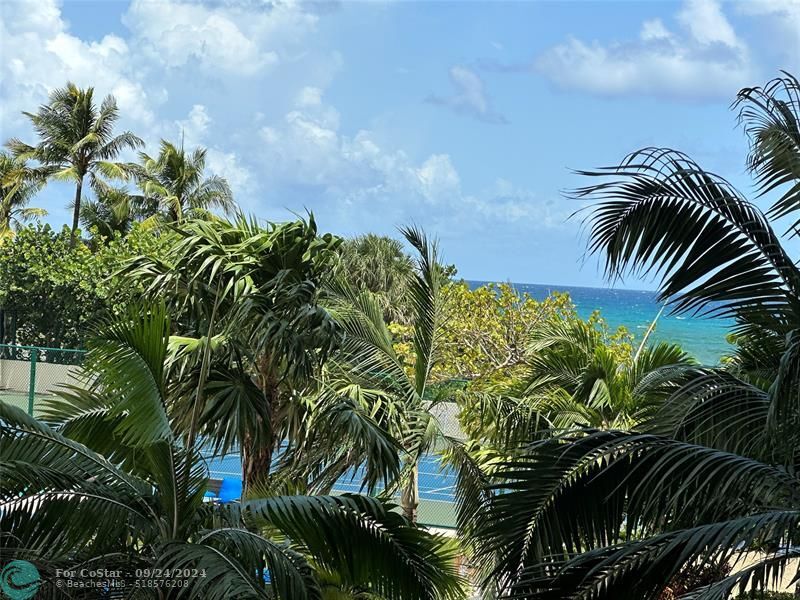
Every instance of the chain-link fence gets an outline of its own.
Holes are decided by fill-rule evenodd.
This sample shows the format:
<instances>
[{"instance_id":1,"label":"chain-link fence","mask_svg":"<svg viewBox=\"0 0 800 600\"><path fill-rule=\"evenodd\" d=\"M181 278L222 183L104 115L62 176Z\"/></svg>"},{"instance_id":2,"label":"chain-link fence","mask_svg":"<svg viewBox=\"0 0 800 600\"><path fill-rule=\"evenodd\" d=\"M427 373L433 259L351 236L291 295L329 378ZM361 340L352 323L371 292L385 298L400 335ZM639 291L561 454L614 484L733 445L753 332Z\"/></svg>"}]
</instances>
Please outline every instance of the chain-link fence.
<instances>
[{"instance_id":1,"label":"chain-link fence","mask_svg":"<svg viewBox=\"0 0 800 600\"><path fill-rule=\"evenodd\" d=\"M42 407L42 399L53 395L63 384L74 383L85 355L85 351L81 350L9 345L0 345L0 400L18 407L37 417Z\"/></svg>"}]
</instances>

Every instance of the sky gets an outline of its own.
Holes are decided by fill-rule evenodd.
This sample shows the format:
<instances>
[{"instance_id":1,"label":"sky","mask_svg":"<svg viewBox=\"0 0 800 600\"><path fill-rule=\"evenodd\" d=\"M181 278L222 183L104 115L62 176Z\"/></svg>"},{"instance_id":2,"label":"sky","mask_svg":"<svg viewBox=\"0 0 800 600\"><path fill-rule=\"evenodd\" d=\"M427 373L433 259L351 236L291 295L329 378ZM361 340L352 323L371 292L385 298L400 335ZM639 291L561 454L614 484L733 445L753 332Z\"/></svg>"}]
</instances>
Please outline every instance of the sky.
<instances>
[{"instance_id":1,"label":"sky","mask_svg":"<svg viewBox=\"0 0 800 600\"><path fill-rule=\"evenodd\" d=\"M146 141L148 153L156 153L160 138L208 147L208 170L227 178L243 211L277 222L313 211L321 229L348 236L369 232L398 236L398 226L415 223L439 239L443 256L466 279L591 286L604 285L599 261L586 255L580 216L570 216L583 205L563 193L586 182L574 170L617 164L629 152L648 145L679 148L750 195L753 187L744 169L747 142L729 105L740 87L763 84L784 69L800 74L800 0L749 0L454 2L358 2L231 0L207 2L176 0L0 0L0 136L35 139L22 110L34 111L52 89L71 81L115 96L121 111L119 130L131 129ZM32 204L49 210L48 222L59 225L70 221L71 187L52 183ZM628 279L617 286L651 289L654 283Z\"/></svg>"}]
</instances>

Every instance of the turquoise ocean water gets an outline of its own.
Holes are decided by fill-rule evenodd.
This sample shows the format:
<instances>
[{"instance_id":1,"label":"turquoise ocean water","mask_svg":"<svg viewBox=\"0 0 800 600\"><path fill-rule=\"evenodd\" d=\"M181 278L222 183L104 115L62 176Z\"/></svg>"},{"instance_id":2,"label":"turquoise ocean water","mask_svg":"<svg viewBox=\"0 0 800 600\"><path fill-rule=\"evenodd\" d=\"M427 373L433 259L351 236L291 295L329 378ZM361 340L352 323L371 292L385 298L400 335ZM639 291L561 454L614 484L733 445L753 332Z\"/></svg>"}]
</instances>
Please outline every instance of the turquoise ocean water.
<instances>
[{"instance_id":1,"label":"turquoise ocean water","mask_svg":"<svg viewBox=\"0 0 800 600\"><path fill-rule=\"evenodd\" d=\"M655 292L645 291L513 283L514 287L521 292L526 292L536 299L543 299L553 291L568 292L582 317L587 317L595 310L599 310L612 327L624 325L640 340L648 326L658 314L661 306L655 299ZM650 340L677 343L703 364L716 364L722 355L730 352L731 348L724 338L733 324L728 320L670 314L667 308L659 319ZM467 281L472 288L488 283L481 281Z\"/></svg>"}]
</instances>

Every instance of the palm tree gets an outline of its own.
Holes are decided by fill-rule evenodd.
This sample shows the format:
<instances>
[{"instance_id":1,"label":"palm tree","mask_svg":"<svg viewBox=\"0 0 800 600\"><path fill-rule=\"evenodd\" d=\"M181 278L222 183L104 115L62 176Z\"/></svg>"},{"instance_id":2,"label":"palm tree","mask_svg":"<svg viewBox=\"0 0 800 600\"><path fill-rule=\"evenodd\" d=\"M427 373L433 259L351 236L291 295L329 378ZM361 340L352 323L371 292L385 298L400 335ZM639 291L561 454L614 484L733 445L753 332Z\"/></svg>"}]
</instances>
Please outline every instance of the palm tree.
<instances>
[{"instance_id":1,"label":"palm tree","mask_svg":"<svg viewBox=\"0 0 800 600\"><path fill-rule=\"evenodd\" d=\"M43 579L43 592L56 592L57 569L101 568L119 572L130 590L136 581L162 577L136 577L137 570L176 570L190 572L189 576L166 576L152 588L137 591L137 597L166 598L178 594L212 599L243 598L324 598L447 599L464 597L448 540L414 527L380 501L364 496L279 496L266 489L240 503L225 504L203 501L209 477L198 447L181 443L188 438L170 393L173 379L182 375L172 360L171 323L162 304L129 310L123 317L105 324L90 344L85 378L49 405L45 424L0 401L0 448L3 454L1 503L4 558L33 562ZM184 590L168 585L184 580Z\"/></svg>"},{"instance_id":2,"label":"palm tree","mask_svg":"<svg viewBox=\"0 0 800 600\"><path fill-rule=\"evenodd\" d=\"M39 138L39 142L32 146L15 138L10 140L7 145L18 159L35 159L46 168L51 178L75 182L76 187L73 208L72 236L73 242L79 225L84 181L88 176L91 187L96 191L107 187L104 178L126 179L132 174L132 165L114 161L125 148L135 149L143 144L142 140L129 131L113 136L113 128L120 115L114 97L109 95L104 98L98 111L93 99L94 88L81 89L69 82L65 88L57 88L50 94L49 103L40 107L37 113L23 113L30 119Z\"/></svg>"},{"instance_id":3,"label":"palm tree","mask_svg":"<svg viewBox=\"0 0 800 600\"><path fill-rule=\"evenodd\" d=\"M773 229L770 218L794 218L800 208L800 81L788 73L762 87L741 90L735 103L751 143L748 165L762 194L782 192L765 214L722 178L703 169L682 152L649 148L633 153L618 167L584 173L592 177L612 178L579 190L577 196L600 201L591 207L590 251L604 254L608 274L614 278L627 270L655 273L660 281L659 296L677 310L734 317L736 338L741 342L731 368L668 367L653 380L652 385L673 387L661 411L632 431L585 430L547 435L498 469L494 485L485 486L486 508L476 517L475 542L482 566L497 592L528 598L655 598L685 569L728 564L710 584L690 592L685 598L723 600L732 593L765 588L800 559L800 270ZM748 567L737 559L758 549ZM796 220L789 223L788 237L799 235Z\"/></svg>"},{"instance_id":4,"label":"palm tree","mask_svg":"<svg viewBox=\"0 0 800 600\"><path fill-rule=\"evenodd\" d=\"M135 222L145 220L153 215L152 211L142 206L142 197L129 194L127 190L122 188L110 186L102 190L98 190L96 200L84 201L81 210L81 222L86 230L94 230L103 239L110 240L116 235L127 235Z\"/></svg>"},{"instance_id":5,"label":"palm tree","mask_svg":"<svg viewBox=\"0 0 800 600\"><path fill-rule=\"evenodd\" d=\"M406 323L411 311L408 301L408 290L410 279L413 273L413 261L405 251L400 241L389 237L371 234L344 240L340 249L340 262L337 268L340 277L345 278L354 289L366 289L373 293L381 306L387 321Z\"/></svg>"},{"instance_id":6,"label":"palm tree","mask_svg":"<svg viewBox=\"0 0 800 600\"><path fill-rule=\"evenodd\" d=\"M269 479L274 455L285 436L284 417L306 387L314 385L312 377L340 339L340 332L327 311L318 304L322 283L334 259L339 240L328 234L318 235L314 218L285 223L261 225L239 214L231 222L222 219L186 221L176 229L180 239L159 260L140 256L124 269L125 274L140 281L152 297L166 299L181 325L184 343L181 355L187 373L181 395L184 403L183 418L196 422L215 453L226 453L240 448L245 490Z\"/></svg>"},{"instance_id":7,"label":"palm tree","mask_svg":"<svg viewBox=\"0 0 800 600\"><path fill-rule=\"evenodd\" d=\"M24 161L17 160L5 152L0 152L0 239L10 235L14 224L18 225L38 216L44 216L48 213L43 209L26 207L30 200L42 187L44 183L44 175L40 172L27 166Z\"/></svg>"},{"instance_id":8,"label":"palm tree","mask_svg":"<svg viewBox=\"0 0 800 600\"><path fill-rule=\"evenodd\" d=\"M573 429L583 427L602 429L628 429L634 427L659 405L659 395L651 395L647 385L656 370L694 364L678 345L663 343L647 346L647 336L643 338L635 351L627 339L617 339L609 333L604 322L594 317L587 321L572 319L553 322L532 333L527 352L528 374L518 395L537 414L541 416L555 429Z\"/></svg>"},{"instance_id":9,"label":"palm tree","mask_svg":"<svg viewBox=\"0 0 800 600\"><path fill-rule=\"evenodd\" d=\"M634 428L658 410L672 388L664 381L662 387L654 384L668 367L679 369L693 365L694 361L677 345L665 343L648 345L649 335L655 327L655 320L637 347L632 346L633 339L624 328L612 333L605 321L595 313L586 321L573 314L549 321L528 332L524 356L524 373L509 384L491 387L486 391L469 390L459 396L460 411L459 420L472 446L479 449L487 466L497 462L497 456L512 456L517 444L530 440L546 429L562 431L590 428L607 430ZM475 507L469 506L460 510L465 516L475 514Z\"/></svg>"},{"instance_id":10,"label":"palm tree","mask_svg":"<svg viewBox=\"0 0 800 600\"><path fill-rule=\"evenodd\" d=\"M412 310L411 319L413 356L411 364L404 364L394 347L394 340L383 318L383 310L378 299L368 290L356 290L343 281L334 285L333 315L345 333L340 350L329 362L320 410L327 410L326 403L332 401L336 406L344 398L359 405L378 422L402 448L405 455L401 500L404 515L412 522L416 522L419 497L418 467L421 457L447 440L435 416L436 407L445 397L439 393L431 375L440 353L439 343L444 319L445 300L442 289L447 277L439 262L437 246L416 228L404 228L401 232L417 253L408 285L409 303ZM341 463L342 473L349 465Z\"/></svg>"},{"instance_id":11,"label":"palm tree","mask_svg":"<svg viewBox=\"0 0 800 600\"><path fill-rule=\"evenodd\" d=\"M235 206L231 190L225 179L215 175L204 177L207 149L197 148L191 154L167 141L162 139L158 156L154 158L144 153L139 154L141 164L137 175L145 201L154 205L171 222L181 222L187 219L207 217L210 209L217 208L228 214L233 213Z\"/></svg>"}]
</instances>

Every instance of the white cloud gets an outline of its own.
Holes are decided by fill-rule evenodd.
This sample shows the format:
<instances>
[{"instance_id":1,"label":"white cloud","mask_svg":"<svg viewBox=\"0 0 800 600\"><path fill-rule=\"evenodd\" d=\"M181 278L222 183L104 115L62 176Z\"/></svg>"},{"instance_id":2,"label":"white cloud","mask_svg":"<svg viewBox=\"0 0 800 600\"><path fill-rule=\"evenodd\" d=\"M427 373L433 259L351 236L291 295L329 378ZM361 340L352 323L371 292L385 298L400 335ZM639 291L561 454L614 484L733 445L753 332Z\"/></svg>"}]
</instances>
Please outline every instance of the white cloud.
<instances>
[{"instance_id":1,"label":"white cloud","mask_svg":"<svg viewBox=\"0 0 800 600\"><path fill-rule=\"evenodd\" d=\"M149 127L155 122L154 107L166 98L166 92L159 86L143 86L137 75L131 50L127 42L117 35L109 34L94 42L87 42L71 34L62 18L58 4L53 0L20 0L3 4L0 20L0 36L3 46L3 60L0 69L0 97L6 117L5 126L14 129L26 121L19 111L32 109L45 101L50 91L71 81L81 86L94 86L99 97L110 93L116 96L125 124Z\"/></svg>"},{"instance_id":2,"label":"white cloud","mask_svg":"<svg viewBox=\"0 0 800 600\"><path fill-rule=\"evenodd\" d=\"M451 162L449 155L437 154L429 157L415 172L419 180L420 191L427 200L434 202L441 199L460 195L460 178Z\"/></svg>"},{"instance_id":3,"label":"white cloud","mask_svg":"<svg viewBox=\"0 0 800 600\"><path fill-rule=\"evenodd\" d=\"M218 70L243 75L254 75L280 62L283 53L316 27L318 15L305 10L303 3L293 1L261 4L234 2L224 2L210 5L180 0L134 0L123 20L135 34L137 41L145 47L152 59L168 67L181 67L194 62L208 72L216 74Z\"/></svg>"},{"instance_id":4,"label":"white cloud","mask_svg":"<svg viewBox=\"0 0 800 600\"><path fill-rule=\"evenodd\" d=\"M296 102L299 107L318 106L322 104L322 91L320 88L311 86L304 86L298 94Z\"/></svg>"},{"instance_id":5,"label":"white cloud","mask_svg":"<svg viewBox=\"0 0 800 600\"><path fill-rule=\"evenodd\" d=\"M214 139L209 134L213 121L204 105L196 104L190 109L187 118L174 122L178 129L178 134L188 152L199 146L207 147L206 160L206 168L208 172L226 178L233 191L235 197L242 199L252 190L253 178L249 169L245 167L237 154L223 150L214 143Z\"/></svg>"},{"instance_id":6,"label":"white cloud","mask_svg":"<svg viewBox=\"0 0 800 600\"><path fill-rule=\"evenodd\" d=\"M660 19L652 19L644 22L640 33L640 38L644 41L648 41L668 39L671 37L671 33L666 28Z\"/></svg>"},{"instance_id":7,"label":"white cloud","mask_svg":"<svg viewBox=\"0 0 800 600\"><path fill-rule=\"evenodd\" d=\"M686 0L676 18L681 30L672 34L659 19L644 21L637 40L605 44L572 38L540 55L534 67L560 87L583 90L602 95L638 94L691 98L729 97L742 86L752 83L758 76L747 46L740 41L717 0Z\"/></svg>"},{"instance_id":8,"label":"white cloud","mask_svg":"<svg viewBox=\"0 0 800 600\"><path fill-rule=\"evenodd\" d=\"M176 125L178 130L178 134L184 142L187 147L192 147L200 145L206 136L211 119L204 105L194 104L186 119L176 121Z\"/></svg>"},{"instance_id":9,"label":"white cloud","mask_svg":"<svg viewBox=\"0 0 800 600\"><path fill-rule=\"evenodd\" d=\"M374 132L361 130L351 137L340 132L336 109L326 105L322 99L305 108L298 106L306 100L300 93L296 107L284 117L283 122L263 126L260 131L262 146L258 170L269 189L303 190L316 211L329 211L342 223L351 225L367 218L373 223L377 214L382 221L392 223L405 222L424 215L429 225L439 228L480 229L491 223L519 223L524 226L558 227L563 219L554 207L527 191L502 180L480 193L470 194L463 189L461 177L450 156L444 153L433 154L417 162L402 151L387 147L376 139Z\"/></svg>"},{"instance_id":10,"label":"white cloud","mask_svg":"<svg viewBox=\"0 0 800 600\"><path fill-rule=\"evenodd\" d=\"M455 66L450 69L449 76L456 93L450 96L431 95L425 100L429 103L448 107L458 113L465 114L485 122L498 124L507 123L507 119L501 114L494 110L485 88L484 82L474 71L462 66Z\"/></svg>"},{"instance_id":11,"label":"white cloud","mask_svg":"<svg viewBox=\"0 0 800 600\"><path fill-rule=\"evenodd\" d=\"M210 172L226 179L232 189L235 198L239 199L240 205L246 199L253 186L253 179L250 170L243 166L239 157L235 152L224 152L214 148L210 148L207 152L207 167Z\"/></svg>"},{"instance_id":12,"label":"white cloud","mask_svg":"<svg viewBox=\"0 0 800 600\"><path fill-rule=\"evenodd\" d=\"M769 48L779 56L781 61L781 67L790 70L800 69L800 0L742 0L735 5L739 12L745 16L757 19L767 25L768 29L766 33L770 42Z\"/></svg>"},{"instance_id":13,"label":"white cloud","mask_svg":"<svg viewBox=\"0 0 800 600\"><path fill-rule=\"evenodd\" d=\"M685 0L684 6L677 16L678 21L690 32L692 38L701 44L707 45L719 43L732 48L739 47L740 43L731 25L723 13L720 4L712 0Z\"/></svg>"}]
</instances>

